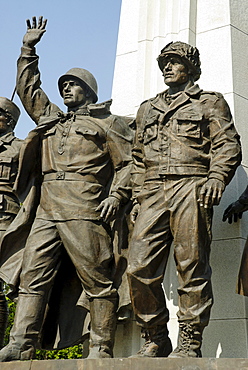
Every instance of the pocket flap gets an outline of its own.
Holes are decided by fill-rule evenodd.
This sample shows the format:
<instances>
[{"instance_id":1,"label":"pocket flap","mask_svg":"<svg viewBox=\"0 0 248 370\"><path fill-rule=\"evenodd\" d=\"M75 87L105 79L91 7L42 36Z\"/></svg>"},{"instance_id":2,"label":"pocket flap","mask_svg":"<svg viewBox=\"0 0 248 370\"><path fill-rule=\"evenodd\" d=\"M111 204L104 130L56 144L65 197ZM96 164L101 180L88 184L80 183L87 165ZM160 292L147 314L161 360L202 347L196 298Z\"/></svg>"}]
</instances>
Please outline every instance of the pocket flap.
<instances>
[{"instance_id":1,"label":"pocket flap","mask_svg":"<svg viewBox=\"0 0 248 370\"><path fill-rule=\"evenodd\" d=\"M76 128L75 131L77 133L81 134L85 136L89 135L90 136L96 136L98 135L98 131L96 130L91 129L87 127L80 127L80 126Z\"/></svg>"},{"instance_id":2,"label":"pocket flap","mask_svg":"<svg viewBox=\"0 0 248 370\"><path fill-rule=\"evenodd\" d=\"M185 112L187 111L178 113L178 115L176 117L178 121L179 125L180 123L180 121L201 121L203 116L201 113L199 113L192 111Z\"/></svg>"},{"instance_id":3,"label":"pocket flap","mask_svg":"<svg viewBox=\"0 0 248 370\"><path fill-rule=\"evenodd\" d=\"M157 123L158 119L158 115L159 117L158 113L157 115L148 116L145 120L144 123L144 127L150 126L151 125Z\"/></svg>"},{"instance_id":4,"label":"pocket flap","mask_svg":"<svg viewBox=\"0 0 248 370\"><path fill-rule=\"evenodd\" d=\"M0 162L1 163L11 163L13 159L12 157L2 157L1 155Z\"/></svg>"}]
</instances>

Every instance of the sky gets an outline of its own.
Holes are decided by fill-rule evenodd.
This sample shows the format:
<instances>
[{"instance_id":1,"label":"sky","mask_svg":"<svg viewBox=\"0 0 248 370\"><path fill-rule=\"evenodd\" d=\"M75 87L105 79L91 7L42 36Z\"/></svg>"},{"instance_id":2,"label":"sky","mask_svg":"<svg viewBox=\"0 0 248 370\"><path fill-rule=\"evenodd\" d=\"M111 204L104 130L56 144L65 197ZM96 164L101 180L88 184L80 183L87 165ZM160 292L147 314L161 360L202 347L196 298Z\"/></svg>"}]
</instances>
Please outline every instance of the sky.
<instances>
[{"instance_id":1,"label":"sky","mask_svg":"<svg viewBox=\"0 0 248 370\"><path fill-rule=\"evenodd\" d=\"M2 46L0 66L0 96L11 98L15 86L16 72L16 62L19 55L23 37L26 32L26 19L30 19L34 16L48 18L47 29L40 42L35 48L40 58L39 67L41 73L42 87L51 101L66 111L63 101L58 91L57 82L59 77L73 67L80 67L88 70L96 77L98 84L99 102L110 99L112 86L121 4L121 0L8 0L1 3L0 42ZM14 100L21 110L21 115L15 130L16 137L25 138L28 132L36 126L26 113L21 104L19 97L15 95Z\"/></svg>"}]
</instances>

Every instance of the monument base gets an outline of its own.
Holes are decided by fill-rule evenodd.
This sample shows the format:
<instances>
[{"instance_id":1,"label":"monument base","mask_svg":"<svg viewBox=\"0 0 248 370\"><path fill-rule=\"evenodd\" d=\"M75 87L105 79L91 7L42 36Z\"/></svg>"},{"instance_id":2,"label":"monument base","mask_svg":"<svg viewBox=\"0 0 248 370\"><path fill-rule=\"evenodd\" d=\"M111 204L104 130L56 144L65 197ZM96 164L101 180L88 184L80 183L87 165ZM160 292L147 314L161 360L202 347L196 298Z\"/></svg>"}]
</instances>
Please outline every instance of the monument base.
<instances>
[{"instance_id":1,"label":"monument base","mask_svg":"<svg viewBox=\"0 0 248 370\"><path fill-rule=\"evenodd\" d=\"M126 370L128 369L133 370L149 370L153 369L160 370L232 370L243 370L248 369L248 359L234 358L200 358L195 359L191 358L183 359L155 358L139 358L141 359L133 358L117 358L113 359L108 359L90 360L85 359L75 360L46 360L40 361L36 360L32 361L18 361L6 363L1 363L0 368L3 370L60 370Z\"/></svg>"}]
</instances>

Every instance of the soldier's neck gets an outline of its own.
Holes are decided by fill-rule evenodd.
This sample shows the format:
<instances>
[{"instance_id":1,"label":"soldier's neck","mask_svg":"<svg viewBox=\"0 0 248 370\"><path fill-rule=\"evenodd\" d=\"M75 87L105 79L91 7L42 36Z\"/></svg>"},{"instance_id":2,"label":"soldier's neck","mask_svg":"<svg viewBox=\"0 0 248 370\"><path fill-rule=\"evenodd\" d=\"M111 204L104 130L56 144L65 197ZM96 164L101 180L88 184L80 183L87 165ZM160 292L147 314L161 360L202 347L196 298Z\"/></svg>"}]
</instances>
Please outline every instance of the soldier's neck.
<instances>
[{"instance_id":1,"label":"soldier's neck","mask_svg":"<svg viewBox=\"0 0 248 370\"><path fill-rule=\"evenodd\" d=\"M175 86L170 86L168 90L168 94L171 95L173 95L181 91L185 91L186 90L192 86L193 86L194 83L190 80L186 82L186 83Z\"/></svg>"},{"instance_id":2,"label":"soldier's neck","mask_svg":"<svg viewBox=\"0 0 248 370\"><path fill-rule=\"evenodd\" d=\"M90 101L87 101L83 104L73 107L68 107L68 112L72 112L77 113L78 111L82 112L86 112L84 113L88 112L88 108L87 108L89 104L92 104L92 101L88 100Z\"/></svg>"}]
</instances>

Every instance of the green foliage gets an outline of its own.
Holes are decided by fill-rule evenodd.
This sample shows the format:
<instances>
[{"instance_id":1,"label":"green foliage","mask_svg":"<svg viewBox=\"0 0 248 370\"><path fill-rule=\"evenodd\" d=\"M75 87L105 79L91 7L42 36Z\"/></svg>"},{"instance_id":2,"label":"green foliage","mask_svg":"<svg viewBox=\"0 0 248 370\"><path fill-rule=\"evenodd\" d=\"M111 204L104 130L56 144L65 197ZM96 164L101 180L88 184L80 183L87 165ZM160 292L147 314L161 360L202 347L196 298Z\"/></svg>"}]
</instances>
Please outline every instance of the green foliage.
<instances>
[{"instance_id":1,"label":"green foliage","mask_svg":"<svg viewBox=\"0 0 248 370\"><path fill-rule=\"evenodd\" d=\"M75 346L60 350L37 350L36 353L36 357L38 360L51 359L78 359L82 358L83 350L83 346L84 345L80 344ZM5 346L9 341L9 334L14 321L14 319L16 304L12 301L7 298L7 299L9 310L8 326L5 335Z\"/></svg>"},{"instance_id":2,"label":"green foliage","mask_svg":"<svg viewBox=\"0 0 248 370\"><path fill-rule=\"evenodd\" d=\"M8 325L5 334L4 344L6 345L9 341L9 337L10 331L13 325L15 312L16 307L16 303L7 298L6 298L7 300L9 312L8 319Z\"/></svg>"},{"instance_id":3,"label":"green foliage","mask_svg":"<svg viewBox=\"0 0 248 370\"><path fill-rule=\"evenodd\" d=\"M60 350L49 350L51 351L45 350L37 350L36 353L36 359L40 360L57 359L78 359L82 358L82 354L83 346L80 344L75 346Z\"/></svg>"}]
</instances>

